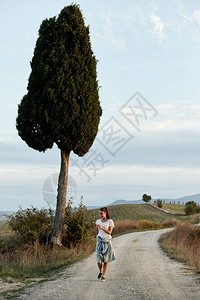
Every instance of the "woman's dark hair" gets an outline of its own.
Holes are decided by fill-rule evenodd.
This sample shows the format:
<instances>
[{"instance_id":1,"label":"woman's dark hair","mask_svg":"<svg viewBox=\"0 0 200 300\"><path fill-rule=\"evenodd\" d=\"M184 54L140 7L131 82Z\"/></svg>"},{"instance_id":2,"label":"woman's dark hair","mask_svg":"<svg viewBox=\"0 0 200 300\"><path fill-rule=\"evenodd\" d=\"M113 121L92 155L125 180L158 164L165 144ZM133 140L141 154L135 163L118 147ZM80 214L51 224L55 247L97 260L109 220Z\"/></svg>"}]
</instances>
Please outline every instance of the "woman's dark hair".
<instances>
[{"instance_id":1,"label":"woman's dark hair","mask_svg":"<svg viewBox=\"0 0 200 300\"><path fill-rule=\"evenodd\" d=\"M109 220L110 218L109 212L107 207L103 207L99 209L101 210L99 211L104 211L106 214L106 216Z\"/></svg>"}]
</instances>

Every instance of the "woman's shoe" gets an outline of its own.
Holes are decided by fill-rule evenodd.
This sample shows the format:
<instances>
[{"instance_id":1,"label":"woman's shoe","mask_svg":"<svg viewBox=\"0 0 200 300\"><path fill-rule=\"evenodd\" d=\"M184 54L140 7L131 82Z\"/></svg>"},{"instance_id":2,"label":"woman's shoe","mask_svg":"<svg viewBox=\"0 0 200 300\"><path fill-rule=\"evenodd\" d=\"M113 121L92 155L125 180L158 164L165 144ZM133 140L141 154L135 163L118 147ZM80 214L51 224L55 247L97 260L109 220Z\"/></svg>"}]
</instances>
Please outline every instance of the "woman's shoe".
<instances>
[{"instance_id":1,"label":"woman's shoe","mask_svg":"<svg viewBox=\"0 0 200 300\"><path fill-rule=\"evenodd\" d=\"M101 279L103 273L100 272L98 275L98 279Z\"/></svg>"},{"instance_id":2,"label":"woman's shoe","mask_svg":"<svg viewBox=\"0 0 200 300\"><path fill-rule=\"evenodd\" d=\"M101 281L105 281L105 277L103 275L101 278Z\"/></svg>"}]
</instances>

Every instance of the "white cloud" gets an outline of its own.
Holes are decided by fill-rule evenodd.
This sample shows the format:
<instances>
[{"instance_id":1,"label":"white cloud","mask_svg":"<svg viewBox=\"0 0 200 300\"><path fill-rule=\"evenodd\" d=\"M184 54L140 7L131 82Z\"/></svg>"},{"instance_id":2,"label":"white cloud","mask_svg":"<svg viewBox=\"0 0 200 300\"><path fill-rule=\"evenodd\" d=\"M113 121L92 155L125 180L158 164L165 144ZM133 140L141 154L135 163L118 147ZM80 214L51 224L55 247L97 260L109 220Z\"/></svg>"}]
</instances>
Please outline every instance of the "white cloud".
<instances>
[{"instance_id":1,"label":"white cloud","mask_svg":"<svg viewBox=\"0 0 200 300\"><path fill-rule=\"evenodd\" d=\"M197 27L196 25L192 32L192 37L193 41L198 42L200 42L200 27L199 29L200 21L200 10L195 10L192 15L191 18L195 26L197 22Z\"/></svg>"},{"instance_id":2,"label":"white cloud","mask_svg":"<svg viewBox=\"0 0 200 300\"><path fill-rule=\"evenodd\" d=\"M165 23L162 21L160 16L156 15L152 12L151 11L151 15L150 18L152 23L153 21L154 25L154 31L157 36L158 36L160 41L164 38L164 35L163 30L165 26Z\"/></svg>"},{"instance_id":3,"label":"white cloud","mask_svg":"<svg viewBox=\"0 0 200 300\"><path fill-rule=\"evenodd\" d=\"M159 132L168 130L170 132L176 130L186 130L190 129L195 131L200 130L199 118L200 112L200 106L197 101L189 100L176 100L172 103L168 102L155 105L155 109L159 112L154 118L152 111L147 111L147 119L145 119L141 111L137 111L134 109L136 113L142 115L139 118L140 127L142 131L151 132L155 132L159 133ZM125 125L128 130L132 133L133 127L128 121L125 121L123 116L118 117L118 121ZM130 112L129 107L127 107L122 111L126 112ZM130 117L133 123L137 123L133 116Z\"/></svg>"},{"instance_id":4,"label":"white cloud","mask_svg":"<svg viewBox=\"0 0 200 300\"><path fill-rule=\"evenodd\" d=\"M193 17L198 23L200 26L200 10L195 10L192 15Z\"/></svg>"},{"instance_id":5,"label":"white cloud","mask_svg":"<svg viewBox=\"0 0 200 300\"><path fill-rule=\"evenodd\" d=\"M193 12L190 16L186 15L183 11L183 8L181 7L179 7L178 10L181 17L183 17L184 21L183 24L179 24L178 27L178 33L180 33L187 25L192 26L191 29L191 37L194 42L199 42L200 40L200 27L199 29L200 21L200 10L196 9Z\"/></svg>"},{"instance_id":6,"label":"white cloud","mask_svg":"<svg viewBox=\"0 0 200 300\"><path fill-rule=\"evenodd\" d=\"M102 39L106 42L111 43L117 50L121 50L125 48L125 42L118 38L114 32L113 28L112 27L112 23L109 17L104 17L105 21L102 26L103 28L103 33L97 33L96 36Z\"/></svg>"},{"instance_id":7,"label":"white cloud","mask_svg":"<svg viewBox=\"0 0 200 300\"><path fill-rule=\"evenodd\" d=\"M183 9L184 8L180 7L178 9L180 15L188 22L192 22L192 18L187 16L187 15L183 13Z\"/></svg>"}]
</instances>

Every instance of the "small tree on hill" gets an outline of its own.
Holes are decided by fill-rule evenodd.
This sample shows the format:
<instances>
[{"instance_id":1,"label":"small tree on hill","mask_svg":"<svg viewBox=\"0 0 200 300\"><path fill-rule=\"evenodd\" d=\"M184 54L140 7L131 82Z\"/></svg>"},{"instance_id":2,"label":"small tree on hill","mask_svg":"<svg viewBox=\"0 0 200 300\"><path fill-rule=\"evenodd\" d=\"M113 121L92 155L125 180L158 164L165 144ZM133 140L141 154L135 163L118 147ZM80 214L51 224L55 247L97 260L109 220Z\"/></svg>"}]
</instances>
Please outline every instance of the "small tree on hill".
<instances>
[{"instance_id":1,"label":"small tree on hill","mask_svg":"<svg viewBox=\"0 0 200 300\"><path fill-rule=\"evenodd\" d=\"M162 200L158 199L157 202L157 207L162 208Z\"/></svg>"},{"instance_id":2,"label":"small tree on hill","mask_svg":"<svg viewBox=\"0 0 200 300\"><path fill-rule=\"evenodd\" d=\"M150 202L151 198L151 196L146 194L143 194L142 199L145 203L146 203Z\"/></svg>"},{"instance_id":3,"label":"small tree on hill","mask_svg":"<svg viewBox=\"0 0 200 300\"><path fill-rule=\"evenodd\" d=\"M40 26L39 33L31 63L32 70L28 81L27 94L22 98L21 102L18 106L18 115L16 121L16 126L19 136L26 142L29 147L41 152L53 147L55 142L60 150L61 158L61 165L58 184L57 204L51 243L61 245L62 233L65 213L69 160L71 150L80 157L85 155L89 150L93 143L98 131L98 126L102 112L99 99L98 90L98 85L96 69L97 61L91 48L89 32L89 26L85 26L82 14L78 5L73 4L63 8L57 18L53 17L49 19L45 19Z\"/></svg>"}]
</instances>

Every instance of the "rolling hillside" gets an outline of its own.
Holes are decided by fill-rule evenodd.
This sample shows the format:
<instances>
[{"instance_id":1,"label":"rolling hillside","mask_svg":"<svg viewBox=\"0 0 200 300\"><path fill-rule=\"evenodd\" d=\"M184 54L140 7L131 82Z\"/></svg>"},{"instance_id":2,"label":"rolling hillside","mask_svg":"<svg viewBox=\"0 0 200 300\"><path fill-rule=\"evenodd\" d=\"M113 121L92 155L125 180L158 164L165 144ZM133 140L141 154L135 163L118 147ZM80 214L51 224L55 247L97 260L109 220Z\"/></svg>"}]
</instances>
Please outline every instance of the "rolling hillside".
<instances>
[{"instance_id":1,"label":"rolling hillside","mask_svg":"<svg viewBox=\"0 0 200 300\"><path fill-rule=\"evenodd\" d=\"M177 204L163 203L162 208L170 211L178 213L185 214L184 208L185 210L185 205L181 204Z\"/></svg>"},{"instance_id":2,"label":"rolling hillside","mask_svg":"<svg viewBox=\"0 0 200 300\"><path fill-rule=\"evenodd\" d=\"M170 214L157 209L157 208L151 206L146 204L126 204L124 205L116 205L108 206L109 211L110 215L113 220L126 219L130 219L138 221L144 219L151 220L149 221L157 222L176 217L181 218L185 218L185 216L182 217ZM95 213L95 219L99 219L99 209L93 209L89 211L91 211Z\"/></svg>"},{"instance_id":3,"label":"rolling hillside","mask_svg":"<svg viewBox=\"0 0 200 300\"><path fill-rule=\"evenodd\" d=\"M166 203L171 204L179 204L184 205L186 202L191 201L195 201L199 206L200 204L200 194L193 194L195 195L191 195L178 198L173 199L163 198L158 198L161 200ZM141 200L129 200L119 199L121 200L116 200L106 205L108 206L118 205L123 204L141 204L145 203ZM105 206L105 205L89 206L88 204L87 208L90 210L91 209L96 209L102 207L100 206ZM152 203L157 200L159 199L153 199L149 202Z\"/></svg>"}]
</instances>

